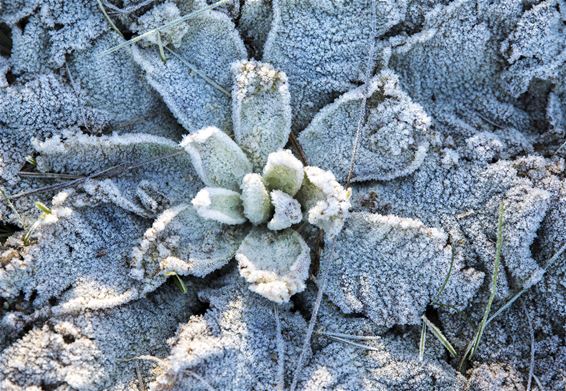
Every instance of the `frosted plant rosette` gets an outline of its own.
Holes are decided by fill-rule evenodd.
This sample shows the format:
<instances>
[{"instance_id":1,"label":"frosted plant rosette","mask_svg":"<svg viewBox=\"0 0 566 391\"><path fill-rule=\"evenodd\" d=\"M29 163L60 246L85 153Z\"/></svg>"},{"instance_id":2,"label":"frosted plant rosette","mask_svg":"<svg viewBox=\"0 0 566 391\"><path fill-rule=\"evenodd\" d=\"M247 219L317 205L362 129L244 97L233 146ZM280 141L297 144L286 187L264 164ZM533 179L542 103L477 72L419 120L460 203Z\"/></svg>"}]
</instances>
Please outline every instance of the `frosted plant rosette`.
<instances>
[{"instance_id":1,"label":"frosted plant rosette","mask_svg":"<svg viewBox=\"0 0 566 391\"><path fill-rule=\"evenodd\" d=\"M193 207L201 218L215 221L228 225L241 225L243 230L252 227L236 252L240 273L250 285L251 290L273 301L280 303L288 301L293 294L304 290L310 264L310 250L301 235L291 228L304 220L324 230L326 237L334 237L341 231L350 206L350 193L339 184L332 173L315 167L306 167L288 150L282 150L290 133L291 118L286 75L268 65L244 60L234 66L235 79L233 111L235 142L228 134L215 127L207 127L185 137L181 144L190 155L194 168L205 185L192 200Z\"/></svg>"}]
</instances>

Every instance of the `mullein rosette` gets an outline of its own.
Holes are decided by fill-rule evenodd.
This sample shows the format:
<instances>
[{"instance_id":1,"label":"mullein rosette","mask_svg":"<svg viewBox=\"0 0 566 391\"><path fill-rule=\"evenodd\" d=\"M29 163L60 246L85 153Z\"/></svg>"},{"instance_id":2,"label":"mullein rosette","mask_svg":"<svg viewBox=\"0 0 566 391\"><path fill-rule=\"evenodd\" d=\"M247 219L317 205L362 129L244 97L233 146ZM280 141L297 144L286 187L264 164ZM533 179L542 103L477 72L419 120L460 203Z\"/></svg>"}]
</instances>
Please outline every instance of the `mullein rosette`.
<instances>
[{"instance_id":1,"label":"mullein rosette","mask_svg":"<svg viewBox=\"0 0 566 391\"><path fill-rule=\"evenodd\" d=\"M234 141L228 134L215 127L207 127L185 137L181 144L189 154L195 170L205 185L192 200L192 205L200 218L219 222L231 226L241 226L241 230L249 230L235 254L241 275L250 285L251 290L277 303L287 302L293 294L304 290L310 264L310 250L303 237L291 227L305 220L324 230L326 237L331 238L338 234L342 228L350 207L350 192L342 187L331 172L303 165L289 150L283 150L291 130L291 109L286 75L267 64L251 61L243 61L234 64L233 117Z\"/></svg>"}]
</instances>

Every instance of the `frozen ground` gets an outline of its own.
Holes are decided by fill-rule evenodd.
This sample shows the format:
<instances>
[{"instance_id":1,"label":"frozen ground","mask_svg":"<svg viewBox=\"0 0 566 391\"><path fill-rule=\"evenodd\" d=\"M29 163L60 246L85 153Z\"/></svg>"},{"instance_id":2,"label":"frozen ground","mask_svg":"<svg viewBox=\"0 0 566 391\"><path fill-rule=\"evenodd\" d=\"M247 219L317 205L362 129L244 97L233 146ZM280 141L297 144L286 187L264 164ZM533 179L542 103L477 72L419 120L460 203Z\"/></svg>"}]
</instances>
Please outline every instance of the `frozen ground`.
<instances>
[{"instance_id":1,"label":"frozen ground","mask_svg":"<svg viewBox=\"0 0 566 391\"><path fill-rule=\"evenodd\" d=\"M562 0L255 0L227 1L195 0L0 0L0 390L469 390L565 390L566 384L566 2ZM244 214L228 209L230 197L244 201ZM282 148L293 150L293 155L271 153ZM250 227L265 222L271 231Z\"/></svg>"}]
</instances>

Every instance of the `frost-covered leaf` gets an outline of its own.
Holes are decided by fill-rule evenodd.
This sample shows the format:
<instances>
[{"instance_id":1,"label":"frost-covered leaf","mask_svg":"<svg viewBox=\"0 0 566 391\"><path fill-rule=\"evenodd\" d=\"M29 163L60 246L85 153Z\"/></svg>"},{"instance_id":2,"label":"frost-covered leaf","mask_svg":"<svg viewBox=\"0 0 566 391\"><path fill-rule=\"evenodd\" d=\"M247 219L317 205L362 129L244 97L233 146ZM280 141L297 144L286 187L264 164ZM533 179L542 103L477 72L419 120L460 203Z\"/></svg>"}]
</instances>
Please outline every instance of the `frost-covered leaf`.
<instances>
[{"instance_id":1,"label":"frost-covered leaf","mask_svg":"<svg viewBox=\"0 0 566 391\"><path fill-rule=\"evenodd\" d=\"M252 52L252 57L260 58L268 35L271 28L273 15L271 0L248 0L250 1L245 1L242 7L238 26L241 33L244 38L248 38L252 42L257 54L254 56Z\"/></svg>"},{"instance_id":2,"label":"frost-covered leaf","mask_svg":"<svg viewBox=\"0 0 566 391\"><path fill-rule=\"evenodd\" d=\"M38 141L34 145L39 155L36 160L38 170L44 172L52 172L79 175L91 175L119 165L133 165L144 162L140 166L133 169L126 169L108 179L96 179L86 181L82 188L95 201L112 202L138 215L150 217L170 204L185 202L195 194L201 184L191 164L189 156L173 141L162 137L143 134L127 134L96 137L78 133L64 133L62 137L56 136L43 142ZM147 208L152 202L148 197L156 201L154 207Z\"/></svg>"},{"instance_id":3,"label":"frost-covered leaf","mask_svg":"<svg viewBox=\"0 0 566 391\"><path fill-rule=\"evenodd\" d=\"M346 313L363 313L378 324L390 327L396 324L418 324L428 304L442 284L444 276L440 272L447 270L450 263L450 248L447 244L447 235L440 230L424 226L420 221L366 213L352 213L345 226L342 234L337 237L332 249L324 252L321 261L321 267L328 275L328 286L326 295Z\"/></svg>"},{"instance_id":4,"label":"frost-covered leaf","mask_svg":"<svg viewBox=\"0 0 566 391\"><path fill-rule=\"evenodd\" d=\"M71 192L62 192L53 201L52 213L33 234L30 247L24 247L17 242L10 246L18 251L0 270L0 295L9 302L22 295L25 301L30 303L33 309L42 310L48 309L52 314L58 315L77 312L86 309L110 308L130 301L139 297L139 283L128 277L129 269L123 260L130 255L131 243L141 237L145 229L146 222L111 204L99 204L95 206L70 209L75 194Z\"/></svg>"},{"instance_id":5,"label":"frost-covered leaf","mask_svg":"<svg viewBox=\"0 0 566 391\"><path fill-rule=\"evenodd\" d=\"M217 221L224 224L233 225L241 224L247 221L244 215L242 201L238 192L222 188L217 188L205 187L198 192L191 202L199 216L203 218Z\"/></svg>"},{"instance_id":6,"label":"frost-covered leaf","mask_svg":"<svg viewBox=\"0 0 566 391\"><path fill-rule=\"evenodd\" d=\"M67 316L49 319L45 322L36 325L29 331L17 330L22 334L20 338L4 350L0 356L0 390L42 390L46 389L107 390L114 391L139 389L139 379L135 372L149 373L154 364L146 361L132 360L132 358L144 355L154 355L161 356L167 353L166 340L174 333L178 323L186 319L198 307L194 291L187 295L181 295L176 288L171 286L159 292L150 299L143 299L127 305L104 311L86 312L75 317ZM3 331L17 323L18 315L12 313L3 318Z\"/></svg>"},{"instance_id":7,"label":"frost-covered leaf","mask_svg":"<svg viewBox=\"0 0 566 391\"><path fill-rule=\"evenodd\" d=\"M434 129L456 140L460 137L468 137L481 130L490 130L497 127L527 129L531 126L528 114L501 89L501 43L518 19L523 8L521 2L510 0L495 1L456 1L438 4L427 13L423 25L418 28L417 33L409 37L401 35L390 40L387 47L392 51L389 65L399 76L402 87L414 101L422 105L433 120Z\"/></svg>"},{"instance_id":8,"label":"frost-covered leaf","mask_svg":"<svg viewBox=\"0 0 566 391\"><path fill-rule=\"evenodd\" d=\"M323 302L319 315L320 333L317 337L317 348L311 360L304 370L298 389L311 391L350 390L380 390L427 391L432 390L445 391L462 390L465 383L464 377L444 361L442 351L429 354L431 350L439 351L427 340L427 354L424 361L419 361L416 340L410 331L400 331L396 334L385 332L364 317L346 317L328 303ZM322 333L326 332L341 335L338 340Z\"/></svg>"},{"instance_id":9,"label":"frost-covered leaf","mask_svg":"<svg viewBox=\"0 0 566 391\"><path fill-rule=\"evenodd\" d=\"M14 24L23 18L30 15L37 6L41 0L2 0L0 3L0 20L5 23L9 25L13 25Z\"/></svg>"},{"instance_id":10,"label":"frost-covered leaf","mask_svg":"<svg viewBox=\"0 0 566 391\"><path fill-rule=\"evenodd\" d=\"M171 111L186 130L192 132L207 126L215 126L229 133L232 127L230 94L231 80L230 67L233 62L248 57L242 41L229 18L218 11L207 11L186 21L187 30L178 47L171 49L174 54L166 50L167 60L165 64L160 57L158 47L145 48L133 47L134 58L146 72L146 77L151 86L161 95ZM188 13L203 7L196 2L186 7Z\"/></svg>"},{"instance_id":11,"label":"frost-covered leaf","mask_svg":"<svg viewBox=\"0 0 566 391\"><path fill-rule=\"evenodd\" d=\"M254 228L243 241L236 255L239 265L240 273L250 285L249 289L277 303L288 302L292 295L304 290L310 263L310 249L298 233L290 229L280 232L274 232L261 228Z\"/></svg>"},{"instance_id":12,"label":"frost-covered leaf","mask_svg":"<svg viewBox=\"0 0 566 391\"><path fill-rule=\"evenodd\" d=\"M299 140L311 164L332 171L340 181L344 181L348 174L358 127L358 119L362 112L363 99L367 98L367 115L364 119L354 167L354 180L387 180L410 174L421 165L429 146L428 127L430 120L421 107L411 101L410 97L399 88L397 76L390 71L384 71L369 82L368 86L359 87L345 94L317 114L311 123L300 136Z\"/></svg>"},{"instance_id":13,"label":"frost-covered leaf","mask_svg":"<svg viewBox=\"0 0 566 391\"><path fill-rule=\"evenodd\" d=\"M303 181L304 176L302 163L294 156L290 150L281 150L283 151L274 152L269 155L262 175L264 182L269 190L280 190L293 197L299 190Z\"/></svg>"},{"instance_id":14,"label":"frost-covered leaf","mask_svg":"<svg viewBox=\"0 0 566 391\"><path fill-rule=\"evenodd\" d=\"M17 175L25 161L25 157L33 153L33 147L31 141L33 137L42 138L57 134L69 127L81 126L85 124L91 129L100 129L104 120L90 110L83 111L83 104L68 86L62 83L59 78L51 74L38 76L23 85L16 85L0 90L0 134L0 178L7 194L13 194L28 190L33 187L37 187L37 182L33 183L22 180ZM24 220L28 220L34 211L33 203L25 199L18 199L13 202ZM0 202L0 213L8 220L17 224L21 224L20 219L6 206L4 202Z\"/></svg>"},{"instance_id":15,"label":"frost-covered leaf","mask_svg":"<svg viewBox=\"0 0 566 391\"><path fill-rule=\"evenodd\" d=\"M12 49L10 57L11 69L14 75L21 79L33 79L37 73L48 73L49 69L48 64L48 38L47 33L38 16L31 16L23 29L15 25L12 30Z\"/></svg>"},{"instance_id":16,"label":"frost-covered leaf","mask_svg":"<svg viewBox=\"0 0 566 391\"><path fill-rule=\"evenodd\" d=\"M191 275L202 277L224 266L235 254L247 231L244 227L230 227L214 221L204 219L197 215L192 206L188 204L181 204L164 211L154 222L151 228L147 230L139 244L132 252L132 270L130 274L136 279L143 280L146 285L144 291L151 291L164 282L168 272L174 272L180 275Z\"/></svg>"},{"instance_id":17,"label":"frost-covered leaf","mask_svg":"<svg viewBox=\"0 0 566 391\"><path fill-rule=\"evenodd\" d=\"M263 60L283 70L289 77L295 129L303 129L318 110L333 100L336 94L345 92L353 88L355 82L364 79L367 63L373 64L373 59L368 59L370 48L373 43L371 5L371 0L359 0L344 2L337 2L313 0L305 1L282 1L274 0L273 5L273 23L264 50ZM383 34L402 19L406 6L406 1L376 1L376 37Z\"/></svg>"},{"instance_id":18,"label":"frost-covered leaf","mask_svg":"<svg viewBox=\"0 0 566 391\"><path fill-rule=\"evenodd\" d=\"M555 80L559 71L564 68L566 61L566 29L564 25L564 19L556 0L548 0L540 3L530 9L523 14L512 32L502 46L502 50L510 65L503 73L502 77L510 94L515 97L527 91L532 80L536 78L542 80Z\"/></svg>"},{"instance_id":19,"label":"frost-covered leaf","mask_svg":"<svg viewBox=\"0 0 566 391\"><path fill-rule=\"evenodd\" d=\"M233 272L216 283L219 288L206 290L199 295L199 299L209 303L209 310L202 316L194 316L187 323L180 326L176 336L169 341L171 353L159 367L159 374L149 388L153 391L181 391L212 388L216 390L267 390L276 388L278 379L277 370L278 366L276 320L272 303L248 290L245 283L236 273ZM284 365L286 378L290 380L299 354L306 322L299 314L288 310L286 306L279 306L279 310L284 348Z\"/></svg>"},{"instance_id":20,"label":"frost-covered leaf","mask_svg":"<svg viewBox=\"0 0 566 391\"><path fill-rule=\"evenodd\" d=\"M335 237L341 230L345 220L349 215L351 189L345 190L336 180L333 174L329 171L325 171L317 167L308 166L304 168L305 176L302 187L297 195L297 198L305 210L308 222L324 230L328 238Z\"/></svg>"},{"instance_id":21,"label":"frost-covered leaf","mask_svg":"<svg viewBox=\"0 0 566 391\"><path fill-rule=\"evenodd\" d=\"M139 17L129 28L138 35L156 29L180 17L180 12L175 3L170 1L157 5L147 12ZM141 40L142 44L147 47L156 47L152 45L160 45L167 46L171 44L175 47L179 47L185 34L189 31L186 23L180 23L159 32L159 37L157 33L148 35Z\"/></svg>"},{"instance_id":22,"label":"frost-covered leaf","mask_svg":"<svg viewBox=\"0 0 566 391\"><path fill-rule=\"evenodd\" d=\"M287 142L291 128L291 107L286 75L282 72L275 69L269 64L253 61L242 61L233 65L234 81L232 96L232 112L235 138L237 142L248 155L253 164L255 169L261 169L265 164L269 154L282 148Z\"/></svg>"},{"instance_id":23,"label":"frost-covered leaf","mask_svg":"<svg viewBox=\"0 0 566 391\"><path fill-rule=\"evenodd\" d=\"M260 174L251 173L246 175L242 180L241 189L242 192L241 197L244 210L244 214L251 223L255 225L263 223L267 221L271 215L273 207L272 206L269 193Z\"/></svg>"},{"instance_id":24,"label":"frost-covered leaf","mask_svg":"<svg viewBox=\"0 0 566 391\"><path fill-rule=\"evenodd\" d=\"M113 129L119 129L123 131L146 133L177 138L181 133L178 126L159 97L142 77L142 73L137 64L131 59L131 54L125 51L120 51L110 54L103 54L104 51L120 42L119 36L113 31L109 31L98 38L92 47L84 50L74 52L68 62L68 80L77 88L77 93L87 102L87 106L95 109L106 117Z\"/></svg>"},{"instance_id":25,"label":"frost-covered leaf","mask_svg":"<svg viewBox=\"0 0 566 391\"><path fill-rule=\"evenodd\" d=\"M200 129L197 133L185 137L181 144L190 155L194 167L201 179L207 186L214 187L220 187L236 191L238 191L242 182L243 177L252 171L252 166L245 154L240 148L228 135L217 128L211 127Z\"/></svg>"},{"instance_id":26,"label":"frost-covered leaf","mask_svg":"<svg viewBox=\"0 0 566 391\"><path fill-rule=\"evenodd\" d=\"M270 192L271 203L274 209L274 215L267 225L267 228L274 231L289 228L294 224L298 224L302 219L301 204L296 200L287 194L279 190L274 190Z\"/></svg>"}]
</instances>

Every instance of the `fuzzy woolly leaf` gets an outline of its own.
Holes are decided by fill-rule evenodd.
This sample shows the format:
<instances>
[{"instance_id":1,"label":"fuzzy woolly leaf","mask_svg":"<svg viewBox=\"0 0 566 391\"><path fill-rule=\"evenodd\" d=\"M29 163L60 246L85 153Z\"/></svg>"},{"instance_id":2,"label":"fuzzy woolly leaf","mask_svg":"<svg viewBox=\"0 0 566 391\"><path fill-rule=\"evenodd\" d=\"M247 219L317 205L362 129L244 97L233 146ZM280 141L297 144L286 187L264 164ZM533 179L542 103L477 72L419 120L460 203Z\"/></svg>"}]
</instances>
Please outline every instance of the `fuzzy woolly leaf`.
<instances>
[{"instance_id":1,"label":"fuzzy woolly leaf","mask_svg":"<svg viewBox=\"0 0 566 391\"><path fill-rule=\"evenodd\" d=\"M273 4L273 24L264 48L263 60L284 71L289 77L295 128L302 130L323 106L332 102L337 93L343 93L353 88L355 82L364 79L367 63L373 64L373 59L367 59L374 41L371 32L373 22L377 23L375 38L384 33L391 27L401 21L406 7L406 1L389 0L376 2L377 13L372 21L371 0L360 0L336 2L315 0L294 1L276 0Z\"/></svg>"},{"instance_id":2,"label":"fuzzy woolly leaf","mask_svg":"<svg viewBox=\"0 0 566 391\"><path fill-rule=\"evenodd\" d=\"M174 272L180 275L191 275L202 277L224 266L234 255L247 232L244 227L229 227L220 223L199 217L190 204L181 204L165 211L155 220L151 228L146 231L138 246L132 250L131 270L130 275L135 279L144 281L144 292L149 292L157 288L165 281L167 273Z\"/></svg>"},{"instance_id":3,"label":"fuzzy woolly leaf","mask_svg":"<svg viewBox=\"0 0 566 391\"><path fill-rule=\"evenodd\" d=\"M304 176L302 163L288 150L284 150L272 153L271 153L263 170L263 180L269 190L280 190L293 197L300 189Z\"/></svg>"},{"instance_id":4,"label":"fuzzy woolly leaf","mask_svg":"<svg viewBox=\"0 0 566 391\"><path fill-rule=\"evenodd\" d=\"M194 199L193 197L192 204L196 211L202 218L214 220L224 224L233 225L241 224L247 221L243 213L242 201L239 193L228 189L206 187L198 192Z\"/></svg>"},{"instance_id":5,"label":"fuzzy woolly leaf","mask_svg":"<svg viewBox=\"0 0 566 391\"><path fill-rule=\"evenodd\" d=\"M230 133L232 126L229 94L231 83L230 67L233 62L247 57L246 49L231 20L221 12L207 11L191 19L186 24L187 30L178 46L170 51L166 50L167 62L163 63L157 47L147 48L133 47L134 60L146 71L146 77L151 86L161 95L169 108L185 129L191 132L206 126L215 126ZM195 2L189 7L185 7L187 13L199 9L202 2Z\"/></svg>"},{"instance_id":6,"label":"fuzzy woolly leaf","mask_svg":"<svg viewBox=\"0 0 566 391\"><path fill-rule=\"evenodd\" d=\"M250 284L249 289L277 303L288 302L291 296L304 290L310 263L310 249L299 234L290 229L280 232L274 232L261 228L254 228L243 241L236 254L241 276Z\"/></svg>"},{"instance_id":7,"label":"fuzzy woolly leaf","mask_svg":"<svg viewBox=\"0 0 566 391\"><path fill-rule=\"evenodd\" d=\"M262 177L258 174L252 173L246 175L243 179L241 186L241 197L244 210L244 214L251 223L255 225L267 222L267 221L271 215L273 207L272 206L269 193L264 183Z\"/></svg>"},{"instance_id":8,"label":"fuzzy woolly leaf","mask_svg":"<svg viewBox=\"0 0 566 391\"><path fill-rule=\"evenodd\" d=\"M82 189L90 196L81 201L86 203L111 202L125 209L144 217L150 217L173 204L191 199L201 185L193 168L189 157L174 141L161 137L144 134L127 134L96 137L83 134L79 132L64 132L63 137L55 136L43 142L35 141L34 146L39 155L36 159L38 171L88 176L122 164L126 165L146 162L140 166L105 179L92 179L85 182ZM178 186L179 181L183 182L184 186Z\"/></svg>"},{"instance_id":9,"label":"fuzzy woolly leaf","mask_svg":"<svg viewBox=\"0 0 566 391\"><path fill-rule=\"evenodd\" d=\"M233 65L234 85L232 95L232 111L235 137L237 142L248 155L256 169L261 169L265 164L269 154L282 148L287 142L291 127L291 107L286 75L282 72L274 69L271 65L254 61L242 61Z\"/></svg>"},{"instance_id":10,"label":"fuzzy woolly leaf","mask_svg":"<svg viewBox=\"0 0 566 391\"><path fill-rule=\"evenodd\" d=\"M420 221L392 216L364 213L353 213L345 225L343 232L335 240L334 251L324 251L320 265L328 275L328 286L325 294L346 313L359 312L364 313L377 324L390 327L396 324L419 324L421 315L442 284L444 275L438 273L439 270L448 270L451 258L451 250L447 243L448 236L440 230L424 226Z\"/></svg>"},{"instance_id":11,"label":"fuzzy woolly leaf","mask_svg":"<svg viewBox=\"0 0 566 391\"><path fill-rule=\"evenodd\" d=\"M295 224L299 223L302 219L301 206L298 201L294 199L286 193L278 190L274 190L270 192L271 202L274 208L274 215L267 225L268 229L276 231L288 228Z\"/></svg>"},{"instance_id":12,"label":"fuzzy woolly leaf","mask_svg":"<svg viewBox=\"0 0 566 391\"><path fill-rule=\"evenodd\" d=\"M186 136L183 140L181 144L190 155L194 167L201 179L207 186L214 187L220 187L236 191L239 190L243 177L252 171L252 165L247 158L245 154L240 148L228 135L217 128L211 127L200 129L196 134Z\"/></svg>"},{"instance_id":13,"label":"fuzzy woolly leaf","mask_svg":"<svg viewBox=\"0 0 566 391\"><path fill-rule=\"evenodd\" d=\"M336 236L341 230L345 220L349 216L350 200L350 190L345 190L336 180L333 174L329 171L325 171L317 167L308 166L304 168L305 176L303 184L296 198L301 204L307 214L307 218L310 223L324 230L328 238Z\"/></svg>"},{"instance_id":14,"label":"fuzzy woolly leaf","mask_svg":"<svg viewBox=\"0 0 566 391\"><path fill-rule=\"evenodd\" d=\"M350 165L358 124L357 119L361 116L363 98L367 98L367 107L368 113L361 130L362 135L356 157L354 169L354 181L373 180L387 180L410 174L419 167L425 156L429 146L427 133L430 120L420 106L414 103L399 87L397 78L391 71L384 71L369 82L368 89L363 86L347 93L318 113L305 131L301 133L299 140L311 164L331 171L341 182L346 179Z\"/></svg>"}]
</instances>

